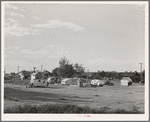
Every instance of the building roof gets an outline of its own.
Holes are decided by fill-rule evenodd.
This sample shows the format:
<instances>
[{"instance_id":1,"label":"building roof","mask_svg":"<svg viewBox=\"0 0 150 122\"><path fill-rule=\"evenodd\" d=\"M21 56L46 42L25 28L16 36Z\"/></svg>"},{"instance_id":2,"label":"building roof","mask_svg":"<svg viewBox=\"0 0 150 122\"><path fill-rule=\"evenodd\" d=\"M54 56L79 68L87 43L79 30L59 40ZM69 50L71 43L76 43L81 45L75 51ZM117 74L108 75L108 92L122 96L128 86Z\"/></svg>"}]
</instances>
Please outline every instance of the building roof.
<instances>
[{"instance_id":1,"label":"building roof","mask_svg":"<svg viewBox=\"0 0 150 122\"><path fill-rule=\"evenodd\" d=\"M123 77L122 80L131 80L131 78L129 77Z\"/></svg>"}]
</instances>

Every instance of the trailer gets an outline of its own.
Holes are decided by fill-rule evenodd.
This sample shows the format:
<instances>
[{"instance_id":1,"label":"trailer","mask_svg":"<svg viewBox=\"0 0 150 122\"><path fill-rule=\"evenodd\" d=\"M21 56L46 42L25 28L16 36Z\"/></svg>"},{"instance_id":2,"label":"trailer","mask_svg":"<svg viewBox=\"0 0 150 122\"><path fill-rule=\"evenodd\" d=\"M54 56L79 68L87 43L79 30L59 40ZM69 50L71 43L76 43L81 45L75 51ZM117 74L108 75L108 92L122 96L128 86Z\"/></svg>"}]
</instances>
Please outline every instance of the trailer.
<instances>
[{"instance_id":1,"label":"trailer","mask_svg":"<svg viewBox=\"0 0 150 122\"><path fill-rule=\"evenodd\" d=\"M104 82L100 80L95 79L90 81L92 82L91 83L90 82L91 86L95 87L93 86L103 86L104 84Z\"/></svg>"},{"instance_id":2,"label":"trailer","mask_svg":"<svg viewBox=\"0 0 150 122\"><path fill-rule=\"evenodd\" d=\"M27 88L40 87L47 87L48 85L48 83L46 79L32 79L34 80L30 80L30 85L28 86L25 87Z\"/></svg>"}]
</instances>

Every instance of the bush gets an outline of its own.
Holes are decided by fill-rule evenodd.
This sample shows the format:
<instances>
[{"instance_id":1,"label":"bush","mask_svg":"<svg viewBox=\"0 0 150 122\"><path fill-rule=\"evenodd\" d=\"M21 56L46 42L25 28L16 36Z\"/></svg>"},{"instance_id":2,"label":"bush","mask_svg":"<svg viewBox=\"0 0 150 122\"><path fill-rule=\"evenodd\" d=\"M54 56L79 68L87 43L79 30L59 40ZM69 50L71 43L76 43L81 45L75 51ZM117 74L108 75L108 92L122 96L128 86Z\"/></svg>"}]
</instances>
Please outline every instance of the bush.
<instances>
[{"instance_id":1,"label":"bush","mask_svg":"<svg viewBox=\"0 0 150 122\"><path fill-rule=\"evenodd\" d=\"M54 104L38 105L40 106L34 105L29 105L25 104L24 106L18 105L20 106L8 107L4 109L4 113L94 113L109 114L113 114L111 113L116 114L140 114L143 112L139 112L136 108L136 112L135 110L132 111L128 111L124 109L111 110L106 107L101 108L97 109L93 109L86 106L85 107L81 107L76 105L67 104L63 105L65 104Z\"/></svg>"},{"instance_id":2,"label":"bush","mask_svg":"<svg viewBox=\"0 0 150 122\"><path fill-rule=\"evenodd\" d=\"M114 86L114 83L108 83L110 84L106 84L109 86Z\"/></svg>"},{"instance_id":3,"label":"bush","mask_svg":"<svg viewBox=\"0 0 150 122\"><path fill-rule=\"evenodd\" d=\"M108 80L106 80L104 84L105 85L111 84L110 83L110 81Z\"/></svg>"}]
</instances>

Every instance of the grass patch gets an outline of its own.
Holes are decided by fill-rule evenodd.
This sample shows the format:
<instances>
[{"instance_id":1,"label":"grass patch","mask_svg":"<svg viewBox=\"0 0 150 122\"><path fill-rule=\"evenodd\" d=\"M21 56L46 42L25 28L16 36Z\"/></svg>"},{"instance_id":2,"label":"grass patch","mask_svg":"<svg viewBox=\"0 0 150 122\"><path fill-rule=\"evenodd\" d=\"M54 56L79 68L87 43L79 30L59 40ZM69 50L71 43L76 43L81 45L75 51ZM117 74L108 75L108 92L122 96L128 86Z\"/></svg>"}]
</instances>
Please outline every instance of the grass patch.
<instances>
[{"instance_id":1,"label":"grass patch","mask_svg":"<svg viewBox=\"0 0 150 122\"><path fill-rule=\"evenodd\" d=\"M119 109L115 110L109 109L106 107L101 108L97 109L93 109L86 106L85 107L81 107L76 105L66 104L52 104L38 105L40 106L34 105L30 105L26 104L22 106L21 105L10 107L8 107L4 109L4 113L93 113L97 114L95 113L104 114L140 114L143 112L137 111L137 109L134 111L128 111L124 109Z\"/></svg>"},{"instance_id":2,"label":"grass patch","mask_svg":"<svg viewBox=\"0 0 150 122\"><path fill-rule=\"evenodd\" d=\"M9 97L9 98L5 96L3 97L6 99L8 99L12 101L19 101L16 97L12 98L14 97Z\"/></svg>"},{"instance_id":3,"label":"grass patch","mask_svg":"<svg viewBox=\"0 0 150 122\"><path fill-rule=\"evenodd\" d=\"M29 85L30 84L30 80L29 79L21 80L18 78L13 78L9 80L4 80L4 83L12 84L19 85Z\"/></svg>"}]
</instances>

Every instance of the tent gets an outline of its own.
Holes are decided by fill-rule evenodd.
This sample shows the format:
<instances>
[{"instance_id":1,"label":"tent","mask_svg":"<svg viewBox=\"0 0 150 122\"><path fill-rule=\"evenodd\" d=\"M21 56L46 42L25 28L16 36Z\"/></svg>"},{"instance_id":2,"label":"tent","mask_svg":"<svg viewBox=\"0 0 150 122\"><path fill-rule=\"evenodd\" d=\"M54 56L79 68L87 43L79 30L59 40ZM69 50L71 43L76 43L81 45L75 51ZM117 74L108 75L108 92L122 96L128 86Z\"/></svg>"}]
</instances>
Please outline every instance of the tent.
<instances>
[{"instance_id":1,"label":"tent","mask_svg":"<svg viewBox=\"0 0 150 122\"><path fill-rule=\"evenodd\" d=\"M128 86L132 84L132 79L129 77L123 77L121 80L121 85Z\"/></svg>"}]
</instances>

